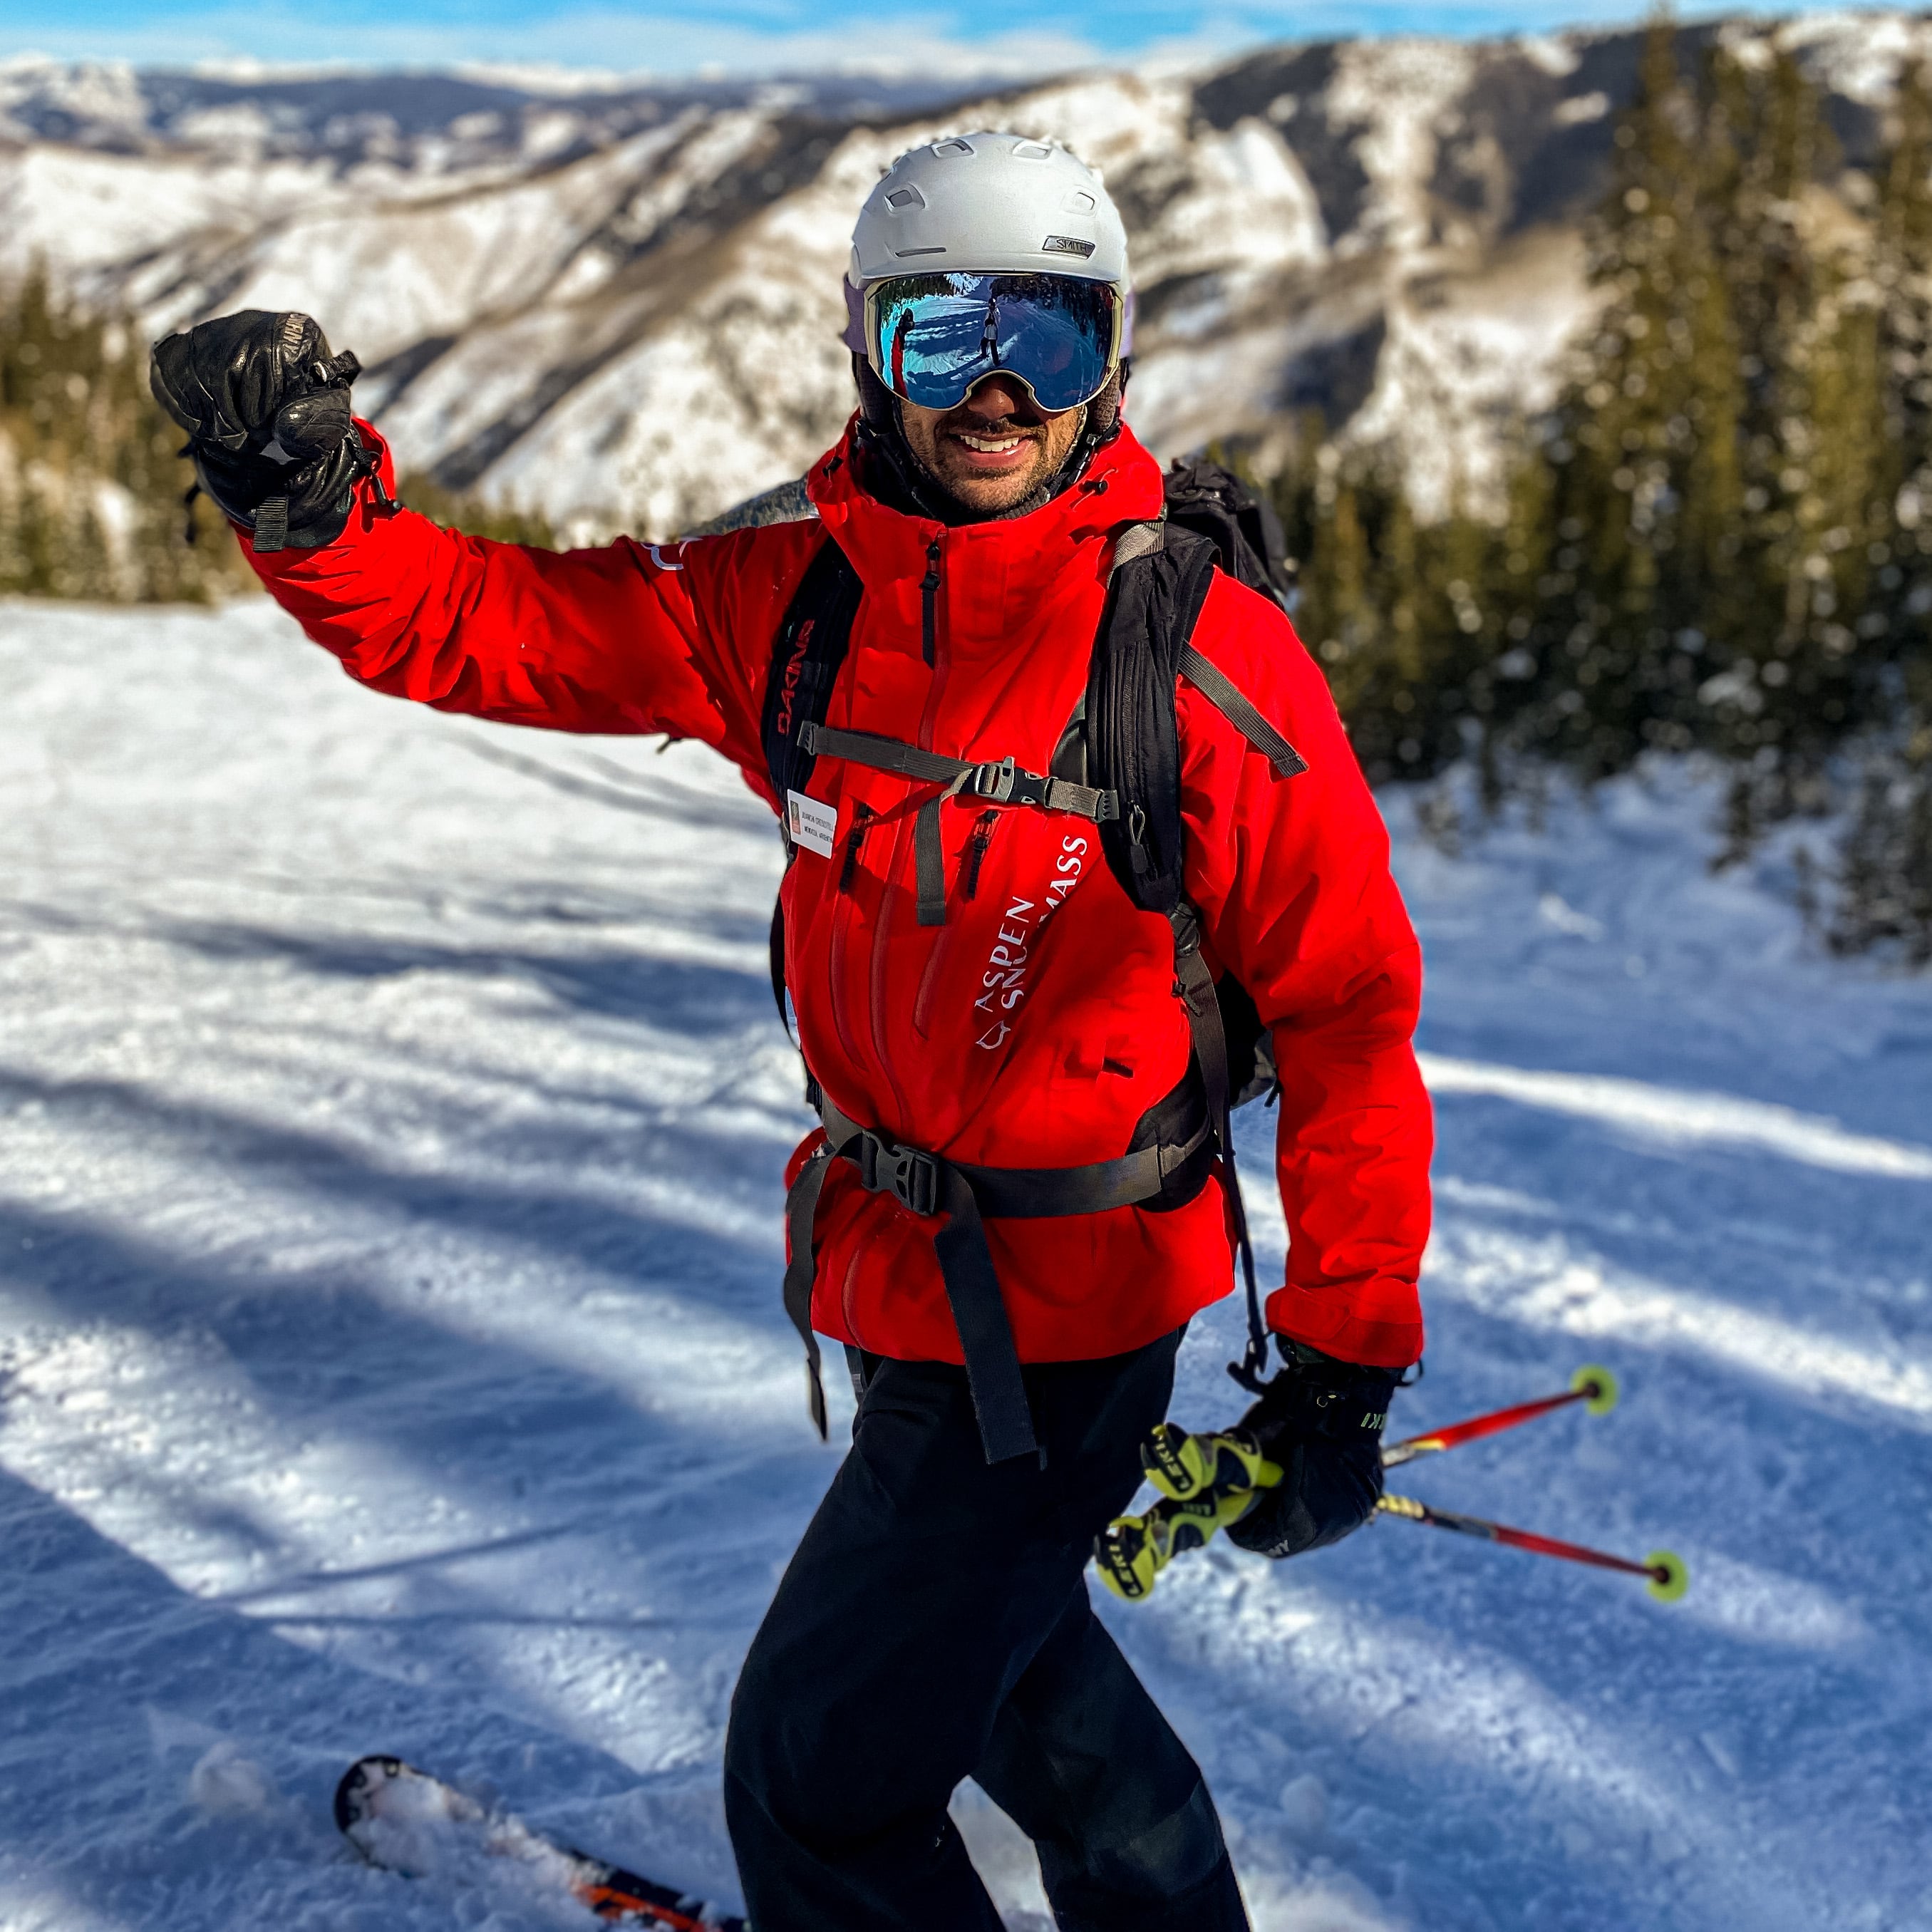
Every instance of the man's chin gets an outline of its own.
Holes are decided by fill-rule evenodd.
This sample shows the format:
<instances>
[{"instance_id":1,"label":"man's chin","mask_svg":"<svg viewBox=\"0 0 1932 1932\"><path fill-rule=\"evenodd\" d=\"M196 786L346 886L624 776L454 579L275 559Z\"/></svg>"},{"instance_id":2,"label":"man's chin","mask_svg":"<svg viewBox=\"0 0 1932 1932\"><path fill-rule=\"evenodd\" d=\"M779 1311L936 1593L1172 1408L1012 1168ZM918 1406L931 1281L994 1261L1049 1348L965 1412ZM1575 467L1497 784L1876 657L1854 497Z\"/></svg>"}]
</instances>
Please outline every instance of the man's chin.
<instances>
[{"instance_id":1,"label":"man's chin","mask_svg":"<svg viewBox=\"0 0 1932 1932\"><path fill-rule=\"evenodd\" d=\"M948 492L970 509L997 512L1012 508L1037 490L1044 478L1044 464L1037 459L1018 472L992 473L948 463L939 479Z\"/></svg>"}]
</instances>

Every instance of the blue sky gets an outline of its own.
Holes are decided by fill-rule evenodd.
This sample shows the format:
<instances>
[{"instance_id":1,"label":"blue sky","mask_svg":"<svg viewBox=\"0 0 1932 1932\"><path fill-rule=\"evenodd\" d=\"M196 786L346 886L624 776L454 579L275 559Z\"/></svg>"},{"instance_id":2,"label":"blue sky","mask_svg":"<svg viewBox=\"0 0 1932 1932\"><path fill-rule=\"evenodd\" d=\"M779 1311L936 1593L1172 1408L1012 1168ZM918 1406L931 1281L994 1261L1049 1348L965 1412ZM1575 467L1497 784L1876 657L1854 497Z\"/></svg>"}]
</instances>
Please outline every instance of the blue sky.
<instances>
[{"instance_id":1,"label":"blue sky","mask_svg":"<svg viewBox=\"0 0 1932 1932\"><path fill-rule=\"evenodd\" d=\"M1473 35L1638 18L1644 0L1092 0L1084 6L1046 7L1018 0L710 0L700 8L641 0L272 0L258 5L235 0L7 0L0 13L0 57L28 52L170 64L236 59L378 66L494 63L547 64L680 75L706 71L741 74L855 67L914 74L974 68L1022 74L1084 62L1234 50L1267 40L1407 32Z\"/></svg>"}]
</instances>

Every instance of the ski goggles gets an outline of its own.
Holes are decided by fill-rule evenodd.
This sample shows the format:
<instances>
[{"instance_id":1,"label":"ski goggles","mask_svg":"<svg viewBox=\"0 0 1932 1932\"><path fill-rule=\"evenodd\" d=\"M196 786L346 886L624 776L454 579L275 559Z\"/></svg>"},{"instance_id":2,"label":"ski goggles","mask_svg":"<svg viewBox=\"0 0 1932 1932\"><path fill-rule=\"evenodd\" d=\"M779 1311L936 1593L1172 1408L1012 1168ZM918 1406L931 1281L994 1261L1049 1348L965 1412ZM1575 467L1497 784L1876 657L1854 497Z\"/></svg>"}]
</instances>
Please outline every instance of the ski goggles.
<instances>
[{"instance_id":1,"label":"ski goggles","mask_svg":"<svg viewBox=\"0 0 1932 1932\"><path fill-rule=\"evenodd\" d=\"M1124 308L1120 294L1111 284L1051 274L936 273L892 278L874 284L865 294L865 326L868 357L881 380L903 399L926 409L949 410L962 403L975 383L997 370L1024 383L1041 410L1057 413L1088 402L1102 389L1119 363Z\"/></svg>"}]
</instances>

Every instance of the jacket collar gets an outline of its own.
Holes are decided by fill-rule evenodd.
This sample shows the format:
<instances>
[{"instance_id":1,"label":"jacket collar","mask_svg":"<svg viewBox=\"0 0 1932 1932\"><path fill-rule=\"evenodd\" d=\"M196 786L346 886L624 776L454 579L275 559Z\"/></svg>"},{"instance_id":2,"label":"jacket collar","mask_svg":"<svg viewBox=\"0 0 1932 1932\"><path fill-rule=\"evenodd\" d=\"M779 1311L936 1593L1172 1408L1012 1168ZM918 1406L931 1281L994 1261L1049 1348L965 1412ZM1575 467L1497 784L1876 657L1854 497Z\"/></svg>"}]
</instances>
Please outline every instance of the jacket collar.
<instances>
[{"instance_id":1,"label":"jacket collar","mask_svg":"<svg viewBox=\"0 0 1932 1932\"><path fill-rule=\"evenodd\" d=\"M1115 437L1094 454L1082 480L1027 516L954 526L892 508L866 490L854 473L853 426L808 475L807 488L830 534L840 545L869 592L902 596L926 574L932 544L939 543L941 572L949 578L964 572L1008 610L1026 609L1069 578L1103 568L1102 548L1124 523L1155 519L1162 514L1165 494L1160 466L1124 424Z\"/></svg>"}]
</instances>

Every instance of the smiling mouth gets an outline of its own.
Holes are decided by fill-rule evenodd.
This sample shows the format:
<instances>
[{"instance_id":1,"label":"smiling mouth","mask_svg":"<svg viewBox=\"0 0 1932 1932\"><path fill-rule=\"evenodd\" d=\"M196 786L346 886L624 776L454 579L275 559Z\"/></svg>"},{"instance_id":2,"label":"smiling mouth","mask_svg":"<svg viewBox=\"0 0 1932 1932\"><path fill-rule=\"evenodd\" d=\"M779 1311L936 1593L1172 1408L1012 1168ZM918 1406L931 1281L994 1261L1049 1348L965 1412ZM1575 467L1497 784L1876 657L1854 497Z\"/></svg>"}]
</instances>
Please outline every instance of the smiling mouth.
<instances>
[{"instance_id":1,"label":"smiling mouth","mask_svg":"<svg viewBox=\"0 0 1932 1932\"><path fill-rule=\"evenodd\" d=\"M968 464L974 466L1010 467L1026 454L1037 439L1033 433L1024 429L1006 429L988 433L956 429L949 431L949 440Z\"/></svg>"}]
</instances>

